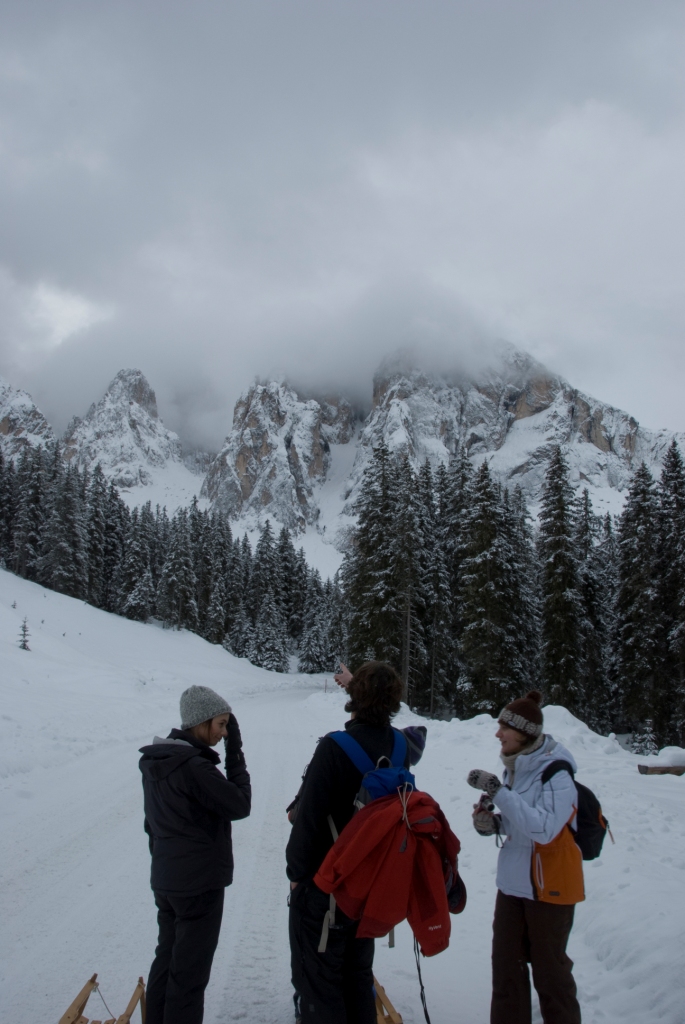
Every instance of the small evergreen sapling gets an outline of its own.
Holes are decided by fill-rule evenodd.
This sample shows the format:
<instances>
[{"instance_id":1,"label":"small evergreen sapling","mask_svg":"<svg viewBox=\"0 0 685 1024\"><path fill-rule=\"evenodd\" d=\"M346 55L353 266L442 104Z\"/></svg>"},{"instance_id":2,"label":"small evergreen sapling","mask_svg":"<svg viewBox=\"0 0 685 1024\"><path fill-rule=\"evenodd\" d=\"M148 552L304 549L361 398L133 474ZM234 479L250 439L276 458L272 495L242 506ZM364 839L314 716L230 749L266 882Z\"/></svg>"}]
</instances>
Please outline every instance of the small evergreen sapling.
<instances>
[{"instance_id":1,"label":"small evergreen sapling","mask_svg":"<svg viewBox=\"0 0 685 1024\"><path fill-rule=\"evenodd\" d=\"M30 636L26 617L24 617L20 630L19 648L23 650L30 651L30 649L28 641Z\"/></svg>"}]
</instances>

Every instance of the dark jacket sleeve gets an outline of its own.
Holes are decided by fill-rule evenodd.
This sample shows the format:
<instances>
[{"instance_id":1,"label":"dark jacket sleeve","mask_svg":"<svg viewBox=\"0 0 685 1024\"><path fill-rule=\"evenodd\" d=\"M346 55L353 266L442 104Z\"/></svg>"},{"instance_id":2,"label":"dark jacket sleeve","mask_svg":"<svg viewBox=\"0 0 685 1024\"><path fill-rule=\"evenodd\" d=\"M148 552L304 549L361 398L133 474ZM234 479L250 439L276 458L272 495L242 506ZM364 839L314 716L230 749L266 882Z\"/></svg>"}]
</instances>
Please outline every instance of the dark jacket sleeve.
<instances>
[{"instance_id":1,"label":"dark jacket sleeve","mask_svg":"<svg viewBox=\"0 0 685 1024\"><path fill-rule=\"evenodd\" d=\"M201 805L213 813L230 820L238 820L249 816L251 807L251 791L250 776L243 764L231 770L231 778L225 777L206 759L197 757L188 762L188 766L193 789L193 794Z\"/></svg>"},{"instance_id":2,"label":"dark jacket sleeve","mask_svg":"<svg viewBox=\"0 0 685 1024\"><path fill-rule=\"evenodd\" d=\"M339 833L351 817L353 809L353 796L361 778L338 746L325 736L318 745L305 776L297 814L286 850L287 876L292 881L298 882L314 876L333 841L328 816L332 817ZM346 802L350 807L339 806L340 800L336 799L341 789L341 777L351 776L351 781L345 789L350 790L352 795Z\"/></svg>"}]
</instances>

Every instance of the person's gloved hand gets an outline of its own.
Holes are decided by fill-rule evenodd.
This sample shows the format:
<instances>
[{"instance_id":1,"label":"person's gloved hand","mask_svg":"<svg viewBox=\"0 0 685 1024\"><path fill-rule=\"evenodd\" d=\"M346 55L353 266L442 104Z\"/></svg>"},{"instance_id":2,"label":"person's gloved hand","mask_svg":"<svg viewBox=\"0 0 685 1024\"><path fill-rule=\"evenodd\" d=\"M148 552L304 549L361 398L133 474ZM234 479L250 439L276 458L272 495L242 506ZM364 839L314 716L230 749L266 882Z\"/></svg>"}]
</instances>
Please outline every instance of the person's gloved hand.
<instances>
[{"instance_id":1,"label":"person's gloved hand","mask_svg":"<svg viewBox=\"0 0 685 1024\"><path fill-rule=\"evenodd\" d=\"M501 782L497 776L491 773L481 770L472 770L467 777L468 784L487 793L490 797L494 797L502 786Z\"/></svg>"},{"instance_id":2,"label":"person's gloved hand","mask_svg":"<svg viewBox=\"0 0 685 1024\"><path fill-rule=\"evenodd\" d=\"M245 759L242 750L242 739L239 726L235 715L231 712L227 725L227 736L225 742L226 757L225 762L226 769L229 770L245 764Z\"/></svg>"},{"instance_id":3,"label":"person's gloved hand","mask_svg":"<svg viewBox=\"0 0 685 1024\"><path fill-rule=\"evenodd\" d=\"M476 804L472 817L474 827L477 833L482 836L488 836L499 833L499 815L495 815L492 811L485 810L480 804Z\"/></svg>"}]
</instances>

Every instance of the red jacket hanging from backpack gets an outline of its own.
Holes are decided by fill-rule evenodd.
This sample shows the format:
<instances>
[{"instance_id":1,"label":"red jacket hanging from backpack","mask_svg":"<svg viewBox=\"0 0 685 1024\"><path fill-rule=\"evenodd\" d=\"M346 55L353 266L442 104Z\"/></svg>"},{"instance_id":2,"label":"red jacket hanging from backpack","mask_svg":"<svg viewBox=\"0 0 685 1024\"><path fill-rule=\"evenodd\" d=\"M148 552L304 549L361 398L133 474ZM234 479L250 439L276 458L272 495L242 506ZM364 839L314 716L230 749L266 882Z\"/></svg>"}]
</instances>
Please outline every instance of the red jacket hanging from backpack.
<instances>
[{"instance_id":1,"label":"red jacket hanging from backpack","mask_svg":"<svg viewBox=\"0 0 685 1024\"><path fill-rule=\"evenodd\" d=\"M318 889L333 895L344 914L360 921L357 938L381 937L406 918L418 940L425 956L433 956L448 947L451 928L449 912L460 913L466 903L466 892L456 869L460 844L435 800L424 792L410 792L405 804L398 794L374 800L355 815L328 853L314 879Z\"/></svg>"}]
</instances>

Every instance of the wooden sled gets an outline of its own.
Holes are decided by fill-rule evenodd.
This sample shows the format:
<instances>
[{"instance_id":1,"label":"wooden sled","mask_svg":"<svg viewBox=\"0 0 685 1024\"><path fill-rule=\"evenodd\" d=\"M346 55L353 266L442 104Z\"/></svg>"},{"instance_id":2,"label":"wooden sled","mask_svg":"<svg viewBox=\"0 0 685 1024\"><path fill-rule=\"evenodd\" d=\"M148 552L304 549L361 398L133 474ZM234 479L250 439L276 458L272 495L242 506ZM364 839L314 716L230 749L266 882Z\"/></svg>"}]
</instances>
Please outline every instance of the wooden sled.
<instances>
[{"instance_id":1,"label":"wooden sled","mask_svg":"<svg viewBox=\"0 0 685 1024\"><path fill-rule=\"evenodd\" d=\"M129 1024L133 1013L137 1005L140 1004L142 1024L146 1022L145 984L141 976L126 1009L118 1018L111 1017L104 1021L100 1020L89 1020L84 1014L85 1007L92 992L98 987L97 974L94 974L59 1020L58 1024Z\"/></svg>"},{"instance_id":2,"label":"wooden sled","mask_svg":"<svg viewBox=\"0 0 685 1024\"><path fill-rule=\"evenodd\" d=\"M392 1024L402 1024L403 1020L390 1001L384 989L375 977L373 978L376 995L376 1000L377 1024L387 1024L388 1021Z\"/></svg>"},{"instance_id":3,"label":"wooden sled","mask_svg":"<svg viewBox=\"0 0 685 1024\"><path fill-rule=\"evenodd\" d=\"M685 775L685 766L650 766L638 764L637 768L639 773L645 775L669 775L681 776Z\"/></svg>"}]
</instances>

